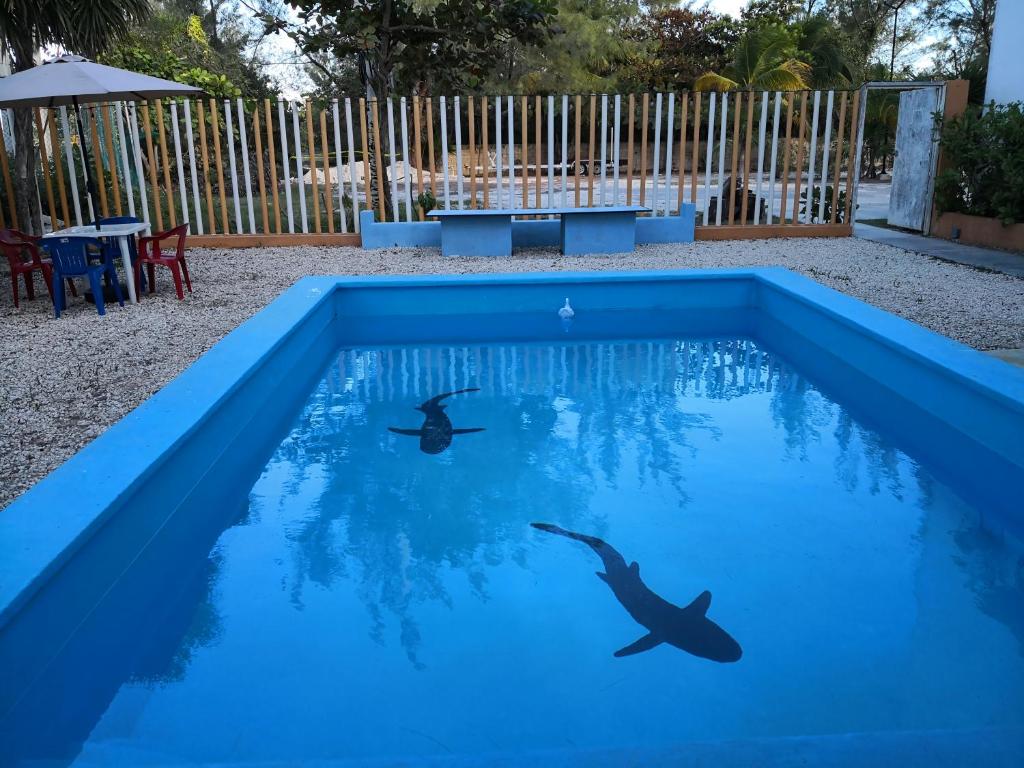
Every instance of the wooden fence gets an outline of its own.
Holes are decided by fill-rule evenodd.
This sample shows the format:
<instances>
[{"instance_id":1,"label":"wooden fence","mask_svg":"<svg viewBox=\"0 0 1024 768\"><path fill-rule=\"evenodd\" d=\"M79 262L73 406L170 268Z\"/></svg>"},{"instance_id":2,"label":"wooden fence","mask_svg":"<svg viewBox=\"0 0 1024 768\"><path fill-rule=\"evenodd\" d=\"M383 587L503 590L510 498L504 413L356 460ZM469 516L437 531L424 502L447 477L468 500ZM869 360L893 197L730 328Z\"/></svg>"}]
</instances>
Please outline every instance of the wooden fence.
<instances>
[{"instance_id":1,"label":"wooden fence","mask_svg":"<svg viewBox=\"0 0 1024 768\"><path fill-rule=\"evenodd\" d=\"M208 244L357 242L360 210L374 210L378 220L422 221L425 205L443 208L529 208L637 204L651 208L653 216L674 215L683 203L695 203L700 238L785 234L847 234L860 141L860 91L736 92L535 96L397 97L379 101L345 97L328 103L198 99L83 106L82 126L68 108L35 110L39 209L56 225L90 222L95 216L131 215L146 219L158 230L188 221L193 235ZM16 225L8 151L0 152L0 226ZM98 193L94 211L85 192L82 144L88 142ZM9 125L4 126L5 151L11 149Z\"/></svg>"}]
</instances>

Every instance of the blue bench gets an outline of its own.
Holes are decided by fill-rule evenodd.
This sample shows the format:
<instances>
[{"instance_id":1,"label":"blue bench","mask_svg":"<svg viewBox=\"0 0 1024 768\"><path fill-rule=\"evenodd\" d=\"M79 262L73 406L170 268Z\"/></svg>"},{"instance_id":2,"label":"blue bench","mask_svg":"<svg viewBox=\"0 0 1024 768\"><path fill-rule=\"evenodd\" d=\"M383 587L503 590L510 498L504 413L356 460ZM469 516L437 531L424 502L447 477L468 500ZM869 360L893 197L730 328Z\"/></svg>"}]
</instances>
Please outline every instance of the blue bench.
<instances>
[{"instance_id":1,"label":"blue bench","mask_svg":"<svg viewBox=\"0 0 1024 768\"><path fill-rule=\"evenodd\" d=\"M507 256L512 254L512 220L514 216L553 215L560 217L560 246L562 254L612 253L633 251L635 247L637 214L651 209L639 206L616 206L587 208L433 210L427 215L438 219L441 224L441 247L443 256Z\"/></svg>"}]
</instances>

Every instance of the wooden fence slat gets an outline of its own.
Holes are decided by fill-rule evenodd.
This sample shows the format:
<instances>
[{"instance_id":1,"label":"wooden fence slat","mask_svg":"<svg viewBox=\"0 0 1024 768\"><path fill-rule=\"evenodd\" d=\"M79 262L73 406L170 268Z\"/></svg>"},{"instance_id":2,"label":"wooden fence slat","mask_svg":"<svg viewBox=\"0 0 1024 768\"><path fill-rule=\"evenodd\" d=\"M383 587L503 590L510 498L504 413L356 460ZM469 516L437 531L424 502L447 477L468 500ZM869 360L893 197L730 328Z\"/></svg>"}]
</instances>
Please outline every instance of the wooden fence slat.
<instances>
[{"instance_id":1,"label":"wooden fence slat","mask_svg":"<svg viewBox=\"0 0 1024 768\"><path fill-rule=\"evenodd\" d=\"M859 139L859 120L860 90L856 90L854 94L851 107L851 128L848 143L848 160L846 194L844 213L844 225L851 225L851 211L855 173L856 153L855 147Z\"/></svg>"},{"instance_id":2,"label":"wooden fence slat","mask_svg":"<svg viewBox=\"0 0 1024 768\"><path fill-rule=\"evenodd\" d=\"M677 214L680 213L684 200L684 189L688 118L689 94L685 91L682 96L679 141L678 163L677 198Z\"/></svg>"},{"instance_id":3,"label":"wooden fence slat","mask_svg":"<svg viewBox=\"0 0 1024 768\"><path fill-rule=\"evenodd\" d=\"M589 110L590 124L588 154L588 206L592 207L594 203L595 154L596 126L596 94L590 94L590 101Z\"/></svg>"},{"instance_id":4,"label":"wooden fence slat","mask_svg":"<svg viewBox=\"0 0 1024 768\"><path fill-rule=\"evenodd\" d=\"M221 149L219 114L216 99L210 98L209 106L214 144L214 155L216 168L217 184L221 216L221 232L229 235L230 230Z\"/></svg>"},{"instance_id":5,"label":"wooden fence slat","mask_svg":"<svg viewBox=\"0 0 1024 768\"><path fill-rule=\"evenodd\" d=\"M740 151L742 145L740 129L741 125L741 116L743 101L743 91L737 91L736 95L733 119L733 132L732 136L733 142L731 160L731 181L729 192L728 225L733 225L735 218L735 198L738 163Z\"/></svg>"},{"instance_id":6,"label":"wooden fence slat","mask_svg":"<svg viewBox=\"0 0 1024 768\"><path fill-rule=\"evenodd\" d=\"M57 114L52 108L46 110L49 124L50 144L52 150L54 166L56 174L57 188L61 204L62 220L65 226L71 225L71 218L66 189L63 165L60 158L60 144L57 131ZM141 179L139 183L145 183Z\"/></svg>"},{"instance_id":7,"label":"wooden fence slat","mask_svg":"<svg viewBox=\"0 0 1024 768\"><path fill-rule=\"evenodd\" d=\"M103 127L104 143L110 168L111 188L114 210L117 216L123 216L123 210L116 158L114 149L112 131L112 124L109 117L108 108L112 105L107 104L98 106L97 110L100 114Z\"/></svg>"},{"instance_id":8,"label":"wooden fence slat","mask_svg":"<svg viewBox=\"0 0 1024 768\"><path fill-rule=\"evenodd\" d=\"M801 96L801 102L799 111L798 140L797 156L795 170L793 211L791 220L793 225L797 225L800 207L800 195L803 167L806 119L807 91L802 91Z\"/></svg>"},{"instance_id":9,"label":"wooden fence slat","mask_svg":"<svg viewBox=\"0 0 1024 768\"><path fill-rule=\"evenodd\" d=\"M281 234L281 219L276 154L273 129L273 118L270 98L264 98L264 114L270 178L271 202L274 214L274 230L275 234Z\"/></svg>"},{"instance_id":10,"label":"wooden fence slat","mask_svg":"<svg viewBox=\"0 0 1024 768\"><path fill-rule=\"evenodd\" d=\"M379 104L377 98L371 101L371 116L373 134L374 148L374 159L377 171L378 212L381 222L386 221L385 198L383 181L380 133L380 123Z\"/></svg>"},{"instance_id":11,"label":"wooden fence slat","mask_svg":"<svg viewBox=\"0 0 1024 768\"><path fill-rule=\"evenodd\" d=\"M741 172L742 178L741 199L741 219L739 223L745 226L748 220L749 176L750 158L753 130L753 113L755 101L755 93L751 90L747 95L746 133L744 145L743 166Z\"/></svg>"},{"instance_id":12,"label":"wooden fence slat","mask_svg":"<svg viewBox=\"0 0 1024 768\"><path fill-rule=\"evenodd\" d=\"M701 106L702 96L702 92L697 92L695 97L693 117L694 119L694 124L692 136L691 175L691 198L690 202L696 206L697 200L699 161L699 143L700 129L702 118Z\"/></svg>"},{"instance_id":13,"label":"wooden fence slat","mask_svg":"<svg viewBox=\"0 0 1024 768\"><path fill-rule=\"evenodd\" d=\"M363 155L363 162L364 180L363 178L365 201L364 199L365 210L369 211L373 211L371 188L372 180L370 172L371 171L369 145L367 118L367 107L365 98L360 98L359 103L361 138L361 143Z\"/></svg>"},{"instance_id":14,"label":"wooden fence slat","mask_svg":"<svg viewBox=\"0 0 1024 768\"><path fill-rule=\"evenodd\" d=\"M177 214L175 209L170 172L170 164L168 158L166 139L166 130L164 118L162 100L158 98L155 103L156 107L155 114L157 124L161 166L163 174L164 189L170 223L172 228L177 226Z\"/></svg>"},{"instance_id":15,"label":"wooden fence slat","mask_svg":"<svg viewBox=\"0 0 1024 768\"><path fill-rule=\"evenodd\" d=\"M574 144L574 203L575 207L580 207L580 198L581 146L580 148L582 127L581 124L582 120L581 113L582 99L580 95L576 95L574 102L574 124L575 130L574 135L575 139Z\"/></svg>"},{"instance_id":16,"label":"wooden fence slat","mask_svg":"<svg viewBox=\"0 0 1024 768\"><path fill-rule=\"evenodd\" d=\"M305 117L307 148L309 161L313 215L314 219L314 229L317 234L322 233L319 185L316 148L316 138L314 124L312 101L308 98L305 102ZM303 179L299 178L300 188L304 186ZM394 198L394 205L397 206L397 194ZM394 178L393 168L391 174Z\"/></svg>"},{"instance_id":17,"label":"wooden fence slat","mask_svg":"<svg viewBox=\"0 0 1024 768\"><path fill-rule=\"evenodd\" d=\"M254 106L252 127L256 162L256 170L260 201L261 223L261 231L265 234L270 233L269 213L266 194L265 167L263 151L263 142L260 118L260 104ZM199 206L197 199L196 205L197 211Z\"/></svg>"},{"instance_id":18,"label":"wooden fence slat","mask_svg":"<svg viewBox=\"0 0 1024 768\"><path fill-rule=\"evenodd\" d=\"M282 183L285 193L285 208L289 233L294 234L295 230L292 191L291 186L289 164L288 139L288 126L284 102L279 99L277 103L278 113L278 131L280 139L281 150Z\"/></svg>"},{"instance_id":19,"label":"wooden fence slat","mask_svg":"<svg viewBox=\"0 0 1024 768\"><path fill-rule=\"evenodd\" d=\"M833 185L833 192L831 202L830 223L835 224L838 218L837 214L838 198L840 178L842 167L842 155L845 130L847 98L847 91L841 92L839 122L836 148L835 165Z\"/></svg>"},{"instance_id":20,"label":"wooden fence slat","mask_svg":"<svg viewBox=\"0 0 1024 768\"><path fill-rule=\"evenodd\" d=\"M321 110L320 115L321 163L324 175L324 199L327 222L327 231L331 234L335 233L333 202L333 196L330 176L331 166L327 127L326 110ZM319 224L319 215L317 218Z\"/></svg>"},{"instance_id":21,"label":"wooden fence slat","mask_svg":"<svg viewBox=\"0 0 1024 768\"><path fill-rule=\"evenodd\" d=\"M150 174L150 183L152 194L152 202L158 231L164 231L163 216L158 178L158 169L152 135L152 127L149 103L143 104L143 124L146 136L146 152ZM217 160L217 167L220 168L220 157L218 153ZM213 102L211 98L211 110L213 107Z\"/></svg>"},{"instance_id":22,"label":"wooden fence slat","mask_svg":"<svg viewBox=\"0 0 1024 768\"><path fill-rule=\"evenodd\" d=\"M421 148L422 144L421 125L421 112L420 97L417 95L413 95L413 116L415 164L417 169L417 182L418 196L422 196L424 191L422 155ZM420 222L425 220L425 214L421 206L418 209ZM472 193L475 199L475 187Z\"/></svg>"},{"instance_id":23,"label":"wooden fence slat","mask_svg":"<svg viewBox=\"0 0 1024 768\"><path fill-rule=\"evenodd\" d=\"M187 193L183 170L183 159L180 140L177 107L177 102L172 100L171 103L171 110L173 137L172 135L175 153L176 167L183 223L189 222L190 218L187 205Z\"/></svg>"},{"instance_id":24,"label":"wooden fence slat","mask_svg":"<svg viewBox=\"0 0 1024 768\"><path fill-rule=\"evenodd\" d=\"M99 193L100 211L104 218L109 217L108 197L106 187L105 172L100 148L99 131L98 107L92 107L85 110L89 117L92 149L94 170L95 175L93 180L95 188ZM85 136L79 136L84 142Z\"/></svg>"},{"instance_id":25,"label":"wooden fence slat","mask_svg":"<svg viewBox=\"0 0 1024 768\"><path fill-rule=\"evenodd\" d=\"M780 197L780 210L779 223L785 225L788 199L789 173L791 149L792 131L793 94L788 92L785 98L786 104L786 130L783 145L783 164Z\"/></svg>"},{"instance_id":26,"label":"wooden fence slat","mask_svg":"<svg viewBox=\"0 0 1024 768\"><path fill-rule=\"evenodd\" d=\"M216 234L217 229L213 203L213 184L209 167L209 156L207 144L206 117L203 102L200 98L196 100L197 117L200 139L200 151L208 227L211 234Z\"/></svg>"},{"instance_id":27,"label":"wooden fence slat","mask_svg":"<svg viewBox=\"0 0 1024 768\"><path fill-rule=\"evenodd\" d=\"M40 117L40 109L33 108L33 113L37 131L41 166L44 179L45 188L48 208L48 214L51 220L51 228L56 230L55 221L57 213L54 193L51 175L49 171L49 160L46 145L44 129L42 121Z\"/></svg>"},{"instance_id":28,"label":"wooden fence slat","mask_svg":"<svg viewBox=\"0 0 1024 768\"><path fill-rule=\"evenodd\" d=\"M357 166L351 100L348 96L345 100L345 112L346 136L348 144L349 160L350 183L353 217L353 229L356 234L360 232L360 208L358 202L358 192L356 176Z\"/></svg>"}]
</instances>

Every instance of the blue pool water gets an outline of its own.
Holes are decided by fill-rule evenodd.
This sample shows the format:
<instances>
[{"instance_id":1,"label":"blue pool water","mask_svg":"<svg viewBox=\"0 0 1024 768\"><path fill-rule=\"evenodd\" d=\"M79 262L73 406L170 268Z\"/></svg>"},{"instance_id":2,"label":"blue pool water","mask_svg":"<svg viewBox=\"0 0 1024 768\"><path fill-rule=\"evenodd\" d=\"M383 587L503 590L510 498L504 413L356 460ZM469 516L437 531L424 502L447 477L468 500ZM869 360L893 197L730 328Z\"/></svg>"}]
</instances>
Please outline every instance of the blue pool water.
<instances>
[{"instance_id":1,"label":"blue pool water","mask_svg":"<svg viewBox=\"0 0 1024 768\"><path fill-rule=\"evenodd\" d=\"M243 488L209 554L183 559L127 638L103 635L94 652L117 673L52 673L40 679L21 706L25 712L61 710L52 720L28 717L5 735L29 752L80 765L339 759L356 763L445 755L568 754L847 733L960 731L998 734L1024 725L1024 612L1021 547L985 526L983 513L899 448L897 439L873 430L774 351L748 339L682 338L576 343L340 349L252 487ZM648 634L595 572L605 571L595 546L532 527L536 521L599 539L657 596L683 609L707 590L713 595L705 617L688 612L673 631L694 632L700 618L710 619L742 648L742 658L718 663L667 643L619 659L612 654ZM426 415L414 407L440 394L466 389L442 401L453 429L484 428L455 436L439 453L424 453L419 437L388 430L420 428Z\"/></svg>"}]
</instances>

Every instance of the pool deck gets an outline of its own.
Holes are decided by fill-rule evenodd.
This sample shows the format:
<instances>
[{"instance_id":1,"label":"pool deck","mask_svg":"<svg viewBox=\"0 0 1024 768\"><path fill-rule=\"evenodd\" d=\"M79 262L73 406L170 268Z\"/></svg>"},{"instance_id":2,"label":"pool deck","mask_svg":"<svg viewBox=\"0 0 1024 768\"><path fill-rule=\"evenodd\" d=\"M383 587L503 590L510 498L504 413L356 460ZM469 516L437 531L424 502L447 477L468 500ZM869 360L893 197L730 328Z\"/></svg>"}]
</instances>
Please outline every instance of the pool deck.
<instances>
[{"instance_id":1,"label":"pool deck","mask_svg":"<svg viewBox=\"0 0 1024 768\"><path fill-rule=\"evenodd\" d=\"M110 307L103 318L79 298L57 322L45 294L14 311L9 291L0 291L0 356L0 455L10 458L0 466L0 508L6 504L177 375L217 341L304 275L347 274L358 275L664 269L781 265L982 350L1024 348L1024 279L971 268L857 238L842 239L706 242L681 245L641 246L635 253L606 256L563 257L551 250L527 250L508 258L443 259L436 249L410 249L369 252L354 248L269 248L246 250L193 250L187 255L196 293L178 303L165 273L158 275L160 293L135 307Z\"/></svg>"}]
</instances>

